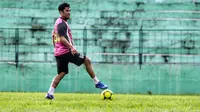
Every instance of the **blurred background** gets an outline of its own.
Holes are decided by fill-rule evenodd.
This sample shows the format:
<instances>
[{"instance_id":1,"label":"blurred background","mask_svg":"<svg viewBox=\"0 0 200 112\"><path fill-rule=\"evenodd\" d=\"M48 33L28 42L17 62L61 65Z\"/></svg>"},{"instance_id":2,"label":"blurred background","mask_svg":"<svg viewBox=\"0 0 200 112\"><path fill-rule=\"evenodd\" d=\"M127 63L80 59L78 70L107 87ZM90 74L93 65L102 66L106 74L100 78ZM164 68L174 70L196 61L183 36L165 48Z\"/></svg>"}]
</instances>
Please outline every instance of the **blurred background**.
<instances>
[{"instance_id":1,"label":"blurred background","mask_svg":"<svg viewBox=\"0 0 200 112\"><path fill-rule=\"evenodd\" d=\"M59 13L57 9L58 5L64 2L69 3L71 8L71 17L68 21L71 28L75 45L78 51L86 55L91 59L94 70L96 74L102 82L108 84L110 89L115 93L152 94L200 94L200 77L199 73L200 61L200 0L65 0L1 0L0 5L0 87L0 91L19 92L47 92L52 79L57 74L56 62L53 53L53 48L51 35L54 25L55 20L59 17ZM70 69L69 74L64 77L56 91L57 92L98 93L101 91L94 87L94 84L85 70L84 66L78 67L70 63Z\"/></svg>"}]
</instances>

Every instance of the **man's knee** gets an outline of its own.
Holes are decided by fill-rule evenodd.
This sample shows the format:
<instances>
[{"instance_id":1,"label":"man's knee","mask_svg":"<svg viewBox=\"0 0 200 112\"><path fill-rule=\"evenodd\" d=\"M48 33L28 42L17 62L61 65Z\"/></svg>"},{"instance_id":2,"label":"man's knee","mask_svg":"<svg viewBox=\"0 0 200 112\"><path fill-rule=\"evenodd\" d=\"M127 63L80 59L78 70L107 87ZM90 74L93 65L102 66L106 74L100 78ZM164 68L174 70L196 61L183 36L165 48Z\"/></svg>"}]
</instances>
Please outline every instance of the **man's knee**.
<instances>
[{"instance_id":1,"label":"man's knee","mask_svg":"<svg viewBox=\"0 0 200 112\"><path fill-rule=\"evenodd\" d=\"M67 73L63 72L60 72L58 75L59 79L62 79L65 75Z\"/></svg>"},{"instance_id":2,"label":"man's knee","mask_svg":"<svg viewBox=\"0 0 200 112\"><path fill-rule=\"evenodd\" d=\"M86 57L84 63L86 65L90 65L91 63L90 59Z\"/></svg>"}]
</instances>

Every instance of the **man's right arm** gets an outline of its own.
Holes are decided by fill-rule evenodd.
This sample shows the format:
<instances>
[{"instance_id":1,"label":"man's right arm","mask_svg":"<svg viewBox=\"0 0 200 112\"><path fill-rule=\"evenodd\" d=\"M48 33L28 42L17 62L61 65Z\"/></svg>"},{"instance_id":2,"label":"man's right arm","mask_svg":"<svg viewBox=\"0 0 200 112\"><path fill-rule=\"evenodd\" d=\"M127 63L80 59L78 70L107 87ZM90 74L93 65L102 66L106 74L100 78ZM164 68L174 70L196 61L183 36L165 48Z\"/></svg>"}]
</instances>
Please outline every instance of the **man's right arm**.
<instances>
[{"instance_id":1,"label":"man's right arm","mask_svg":"<svg viewBox=\"0 0 200 112\"><path fill-rule=\"evenodd\" d=\"M74 55L76 53L78 53L76 49L70 44L64 36L61 36L60 39L61 42L66 46L71 49L71 53Z\"/></svg>"},{"instance_id":2,"label":"man's right arm","mask_svg":"<svg viewBox=\"0 0 200 112\"><path fill-rule=\"evenodd\" d=\"M73 47L67 40L64 36L60 36L60 41L66 46L71 49L73 49Z\"/></svg>"},{"instance_id":3,"label":"man's right arm","mask_svg":"<svg viewBox=\"0 0 200 112\"><path fill-rule=\"evenodd\" d=\"M71 49L72 54L73 54L77 53L76 49L75 49L69 41L71 41L67 39L69 39L66 33L67 29L67 27L65 23L62 23L58 25L58 34L61 42L67 47Z\"/></svg>"}]
</instances>

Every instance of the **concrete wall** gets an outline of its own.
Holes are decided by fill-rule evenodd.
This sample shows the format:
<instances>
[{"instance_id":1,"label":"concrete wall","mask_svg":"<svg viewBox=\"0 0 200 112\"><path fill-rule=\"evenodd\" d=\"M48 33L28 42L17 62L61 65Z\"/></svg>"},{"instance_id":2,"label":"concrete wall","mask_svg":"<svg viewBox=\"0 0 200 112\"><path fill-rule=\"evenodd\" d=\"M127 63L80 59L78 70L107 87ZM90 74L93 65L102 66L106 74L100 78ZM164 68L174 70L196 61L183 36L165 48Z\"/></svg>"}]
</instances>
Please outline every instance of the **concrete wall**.
<instances>
[{"instance_id":1,"label":"concrete wall","mask_svg":"<svg viewBox=\"0 0 200 112\"><path fill-rule=\"evenodd\" d=\"M199 71L198 66L173 65L143 65L141 70L137 64L130 65L110 64L93 64L94 69L96 73L100 80L109 85L109 88L113 90L116 93L125 93L148 94L199 94L200 92L199 86L200 82ZM0 89L2 91L13 91L30 92L28 91L35 92L46 92L48 89L52 79L56 73L56 67L55 63L25 63L21 64L17 70L14 65L6 64L5 63L0 65L1 67L0 74L1 72L0 79L1 84ZM95 88L92 81L87 74L83 66L77 67L74 65L70 65L70 71L61 82L56 91L57 92L79 92L84 93L82 92L97 93L101 91Z\"/></svg>"},{"instance_id":2,"label":"concrete wall","mask_svg":"<svg viewBox=\"0 0 200 112\"><path fill-rule=\"evenodd\" d=\"M199 27L200 23L199 18L199 1L185 0L171 1L173 0L118 0L69 0L71 7L71 18L69 22L72 29L76 44L79 51L83 53L83 41L81 40L84 36L83 31L84 25L87 20L87 29L95 29L93 30L88 30L87 37L91 39L90 43L87 47L87 55L91 58L98 77L104 82L108 84L110 88L116 93L130 93L153 94L197 94L200 92L199 83L199 47ZM56 73L56 69L55 60L53 56L53 49L51 43L51 31L55 20L58 16L57 7L63 0L47 0L42 2L38 0L1 0L0 5L0 24L0 52L0 83L1 81L0 91L25 91L47 92L52 79ZM92 81L84 70L84 67L76 67L70 64L70 74L66 76L59 86L56 92L89 92L91 93L98 92L101 90L95 89ZM92 53L102 52L107 53L122 53L121 49L117 46L105 42L108 40L125 40L128 38L131 42L125 43L126 47L125 54L129 53L136 54L136 56L125 56L121 57L117 56L113 56L106 58L99 55L93 55ZM143 42L144 48L142 52L148 56L143 56L143 64L140 68L138 55L140 51L138 47L141 34L144 40ZM16 38L19 38L19 63L17 69L15 63L16 43ZM104 60L102 61L111 63L114 62L128 62L121 64L105 64L95 63ZM176 54L176 56L167 57L167 62L165 57L159 54ZM104 50L105 43L111 46ZM165 32L158 29L171 29ZM141 27L144 29L141 33L138 32ZM21 28L17 34L15 28ZM156 32L145 29L157 29ZM186 29L183 31L173 29ZM191 29L197 29L195 32Z\"/></svg>"}]
</instances>

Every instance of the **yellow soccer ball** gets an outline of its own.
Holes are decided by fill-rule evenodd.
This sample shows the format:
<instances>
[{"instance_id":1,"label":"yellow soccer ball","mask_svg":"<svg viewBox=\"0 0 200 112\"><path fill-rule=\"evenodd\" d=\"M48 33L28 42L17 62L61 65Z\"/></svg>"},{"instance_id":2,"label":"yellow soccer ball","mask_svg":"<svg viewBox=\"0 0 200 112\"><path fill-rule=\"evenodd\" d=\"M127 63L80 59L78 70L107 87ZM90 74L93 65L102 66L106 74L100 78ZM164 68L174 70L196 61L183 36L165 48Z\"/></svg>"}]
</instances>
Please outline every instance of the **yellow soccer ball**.
<instances>
[{"instance_id":1,"label":"yellow soccer ball","mask_svg":"<svg viewBox=\"0 0 200 112\"><path fill-rule=\"evenodd\" d=\"M106 89L102 91L101 94L101 99L104 100L108 99L112 100L113 98L113 92L111 90L107 89Z\"/></svg>"}]
</instances>

